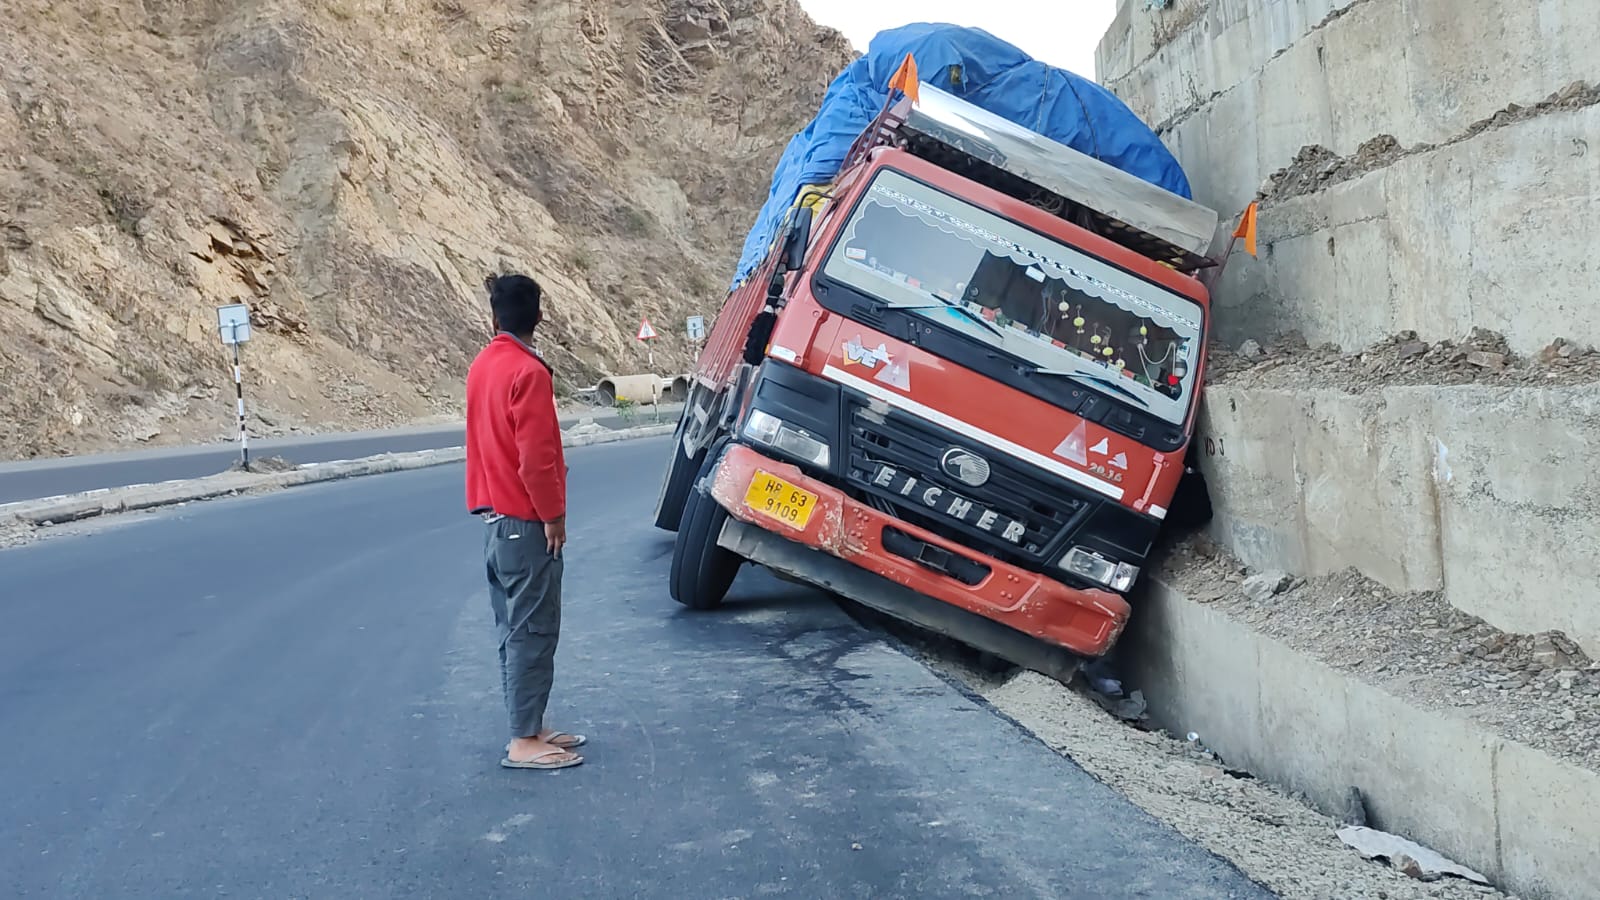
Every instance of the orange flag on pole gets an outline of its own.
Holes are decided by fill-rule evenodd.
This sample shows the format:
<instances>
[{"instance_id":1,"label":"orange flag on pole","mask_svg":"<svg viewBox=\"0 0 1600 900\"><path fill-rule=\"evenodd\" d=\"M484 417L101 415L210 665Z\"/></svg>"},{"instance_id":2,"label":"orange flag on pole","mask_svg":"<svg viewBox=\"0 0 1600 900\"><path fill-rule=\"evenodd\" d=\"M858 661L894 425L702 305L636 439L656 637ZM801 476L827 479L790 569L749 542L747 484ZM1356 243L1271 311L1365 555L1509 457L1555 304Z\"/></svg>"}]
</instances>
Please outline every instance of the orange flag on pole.
<instances>
[{"instance_id":1,"label":"orange flag on pole","mask_svg":"<svg viewBox=\"0 0 1600 900\"><path fill-rule=\"evenodd\" d=\"M1253 257L1257 257L1257 216L1258 208L1256 202L1251 202L1245 211L1238 227L1232 237L1244 239L1246 251Z\"/></svg>"},{"instance_id":2,"label":"orange flag on pole","mask_svg":"<svg viewBox=\"0 0 1600 900\"><path fill-rule=\"evenodd\" d=\"M915 105L919 100L919 87L920 81L915 60L912 54L908 53L900 67L892 78L889 84L890 91L900 89Z\"/></svg>"}]
</instances>

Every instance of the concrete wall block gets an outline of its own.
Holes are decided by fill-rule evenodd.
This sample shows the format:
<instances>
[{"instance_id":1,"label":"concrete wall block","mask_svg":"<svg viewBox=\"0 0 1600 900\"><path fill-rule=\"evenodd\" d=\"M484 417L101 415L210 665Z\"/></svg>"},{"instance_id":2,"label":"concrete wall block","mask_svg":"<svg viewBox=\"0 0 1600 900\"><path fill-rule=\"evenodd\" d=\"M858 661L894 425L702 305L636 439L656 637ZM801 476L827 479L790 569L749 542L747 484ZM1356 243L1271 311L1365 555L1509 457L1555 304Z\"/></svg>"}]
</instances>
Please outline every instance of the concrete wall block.
<instances>
[{"instance_id":1,"label":"concrete wall block","mask_svg":"<svg viewBox=\"0 0 1600 900\"><path fill-rule=\"evenodd\" d=\"M1244 643L1255 645L1262 736L1271 743L1268 747L1251 747L1258 773L1271 772L1273 780L1306 796L1317 808L1331 813L1344 810L1348 788L1359 783L1348 753L1351 725L1346 680L1331 669L1320 665L1306 665L1302 655L1275 641L1251 640ZM1207 741L1218 740L1207 733Z\"/></svg>"},{"instance_id":2,"label":"concrete wall block","mask_svg":"<svg viewBox=\"0 0 1600 900\"><path fill-rule=\"evenodd\" d=\"M1218 211L1225 217L1234 216L1254 197L1262 182L1256 142L1240 138L1250 134L1258 108L1255 85L1251 84L1222 96L1209 107L1209 115L1188 120L1165 136L1166 144L1181 161L1194 189L1194 200Z\"/></svg>"},{"instance_id":3,"label":"concrete wall block","mask_svg":"<svg viewBox=\"0 0 1600 900\"><path fill-rule=\"evenodd\" d=\"M1469 294L1474 321L1502 331L1518 352L1534 352L1558 336L1586 344L1600 343L1600 230L1600 169L1589 154L1600 152L1600 106L1579 111L1555 114L1501 129L1452 148L1470 177L1448 195L1468 200L1472 233Z\"/></svg>"},{"instance_id":4,"label":"concrete wall block","mask_svg":"<svg viewBox=\"0 0 1600 900\"><path fill-rule=\"evenodd\" d=\"M1600 402L1590 386L1550 388L1489 389L1464 386L1438 389L1429 423L1435 448L1443 529L1444 580L1448 599L1454 605L1505 630L1524 633L1553 629L1562 631L1592 653L1600 657L1600 546L1590 538L1600 530L1600 478L1587 463L1600 439Z\"/></svg>"},{"instance_id":5,"label":"concrete wall block","mask_svg":"<svg viewBox=\"0 0 1600 900\"><path fill-rule=\"evenodd\" d=\"M1353 568L1394 591L1444 590L1448 602L1509 632L1560 630L1600 657L1600 545L1584 538L1600 531L1600 478L1586 463L1600 439L1600 401L1587 385L1549 389L1415 386L1352 395L1338 391L1241 390L1222 385L1209 388L1200 426L1198 452L1214 500L1213 536L1247 565L1316 576Z\"/></svg>"},{"instance_id":6,"label":"concrete wall block","mask_svg":"<svg viewBox=\"0 0 1600 900\"><path fill-rule=\"evenodd\" d=\"M1326 132L1308 133L1302 144L1320 143L1341 154L1350 154L1365 141L1384 133L1394 134L1408 145L1416 142L1406 75L1406 48L1419 40L1411 34L1401 0L1374 0L1360 5L1309 40L1322 44L1332 125ZM1293 152L1267 162L1277 165L1288 164ZM1276 72L1267 71L1262 77L1281 77Z\"/></svg>"},{"instance_id":7,"label":"concrete wall block","mask_svg":"<svg viewBox=\"0 0 1600 900\"><path fill-rule=\"evenodd\" d=\"M1189 602L1153 579L1146 582L1145 600L1135 608L1134 621L1119 653L1124 658L1137 660L1143 684L1166 686L1146 693L1152 715L1159 721L1172 724L1180 735L1192 728L1201 734L1203 744L1254 772L1273 761L1260 713L1260 691L1262 684L1257 641L1242 639L1240 626L1226 617ZM1185 692L1173 686L1206 683L1215 679L1230 685L1227 691ZM1173 647L1182 647L1184 652L1174 653Z\"/></svg>"},{"instance_id":8,"label":"concrete wall block","mask_svg":"<svg viewBox=\"0 0 1600 900\"><path fill-rule=\"evenodd\" d=\"M1273 783L1301 791L1326 813L1339 814L1350 786L1361 788L1375 827L1401 833L1485 873L1504 889L1532 898L1588 900L1594 896L1594 853L1600 842L1600 775L1502 738L1471 720L1418 705L1296 650L1153 579L1146 582L1124 644L1130 683L1146 693L1154 722L1178 734L1193 730L1224 758Z\"/></svg>"},{"instance_id":9,"label":"concrete wall block","mask_svg":"<svg viewBox=\"0 0 1600 900\"><path fill-rule=\"evenodd\" d=\"M1431 484L1426 477L1431 458L1416 423L1426 421L1428 397L1412 392L1354 395L1329 391L1312 394L1293 426L1295 462L1299 481L1308 574L1320 575L1352 567L1394 590L1424 590L1438 587L1442 580L1437 519Z\"/></svg>"},{"instance_id":10,"label":"concrete wall block","mask_svg":"<svg viewBox=\"0 0 1600 900\"><path fill-rule=\"evenodd\" d=\"M1103 84L1109 85L1126 77L1145 61L1153 46L1153 24L1140 0L1119 0L1116 15L1096 47L1096 78Z\"/></svg>"},{"instance_id":11,"label":"concrete wall block","mask_svg":"<svg viewBox=\"0 0 1600 900\"><path fill-rule=\"evenodd\" d=\"M1270 62L1256 89L1258 100L1254 124L1258 159L1268 168L1285 165L1308 143L1328 143L1334 130L1334 111L1330 102L1330 78L1324 64L1320 37L1314 37L1288 47L1283 55ZM1258 187L1266 174L1259 170L1254 176Z\"/></svg>"},{"instance_id":12,"label":"concrete wall block","mask_svg":"<svg viewBox=\"0 0 1600 900\"><path fill-rule=\"evenodd\" d=\"M1591 898L1598 884L1595 853L1600 844L1600 775L1566 765L1537 750L1510 743L1503 745L1496 761L1496 782L1503 877L1532 897Z\"/></svg>"},{"instance_id":13,"label":"concrete wall block","mask_svg":"<svg viewBox=\"0 0 1600 900\"><path fill-rule=\"evenodd\" d=\"M1470 722L1424 710L1357 679L1346 678L1345 698L1349 729L1344 736L1345 747L1360 749L1351 755L1351 783L1362 790L1375 827L1413 837L1450 857L1488 868L1491 876L1499 861L1495 808L1494 756L1504 742ZM1290 669L1283 672L1263 673L1263 677L1293 677Z\"/></svg>"},{"instance_id":14,"label":"concrete wall block","mask_svg":"<svg viewBox=\"0 0 1600 900\"><path fill-rule=\"evenodd\" d=\"M1224 387L1208 388L1200 422L1198 455L1212 497L1214 517L1210 529L1245 565L1304 573L1310 564L1305 549L1304 505L1299 500L1298 470L1292 447L1285 447L1283 437L1299 418L1299 400L1277 392L1234 391Z\"/></svg>"},{"instance_id":15,"label":"concrete wall block","mask_svg":"<svg viewBox=\"0 0 1600 900\"><path fill-rule=\"evenodd\" d=\"M1470 216L1463 215L1459 202L1441 202L1442 198L1461 198L1471 191L1472 173L1464 154L1447 151L1410 158L1394 167L1384 182L1386 207L1390 222L1390 246L1385 250L1395 330L1413 330L1426 339L1464 337L1474 325L1470 288L1474 225Z\"/></svg>"},{"instance_id":16,"label":"concrete wall block","mask_svg":"<svg viewBox=\"0 0 1600 900\"><path fill-rule=\"evenodd\" d=\"M1587 346L1600 344L1600 229L1581 225L1600 220L1600 166L1584 164L1591 147L1600 148L1600 106L1521 122L1433 152L1416 155L1351 181L1267 207L1261 219L1261 237L1267 251L1261 260L1235 258L1216 298L1220 336L1229 343L1299 330L1312 342L1360 349L1402 330L1415 330L1424 340L1459 339L1478 326L1503 333L1515 352L1533 355L1558 337ZM1175 130L1174 150L1210 161L1209 127L1193 121ZM1235 169L1222 176L1236 181L1248 175L1234 158ZM1204 194L1210 206L1228 210L1225 198ZM1204 193L1220 180L1196 185Z\"/></svg>"},{"instance_id":17,"label":"concrete wall block","mask_svg":"<svg viewBox=\"0 0 1600 900\"><path fill-rule=\"evenodd\" d=\"M1156 34L1175 13L1153 14L1131 0L1102 40L1099 77L1151 123L1163 122L1204 99L1259 81L1262 97L1298 90L1313 94L1328 115L1302 117L1303 132L1275 134L1269 146L1292 145L1287 154L1265 154L1263 160L1274 167L1287 163L1299 146L1318 142L1346 154L1377 134L1394 134L1404 145L1444 142L1513 102L1529 105L1575 80L1593 78L1592 49L1600 40L1600 23L1585 0L1540 0L1507 6L1502 0L1221 0L1209 3L1201 20L1157 50ZM1320 61L1313 79L1300 63L1285 64L1285 58L1302 51ZM1262 109L1270 115L1286 110L1280 106ZM1349 13L1329 21L1332 12L1346 9Z\"/></svg>"},{"instance_id":18,"label":"concrete wall block","mask_svg":"<svg viewBox=\"0 0 1600 900\"><path fill-rule=\"evenodd\" d=\"M1468 124L1490 117L1511 102L1528 105L1576 80L1596 78L1594 47L1600 43L1600 20L1588 0L1526 0L1514 4L1498 0L1404 0L1403 5L1405 42L1403 83L1409 86L1406 106L1411 113L1410 137L1402 140L1436 142L1461 133Z\"/></svg>"}]
</instances>

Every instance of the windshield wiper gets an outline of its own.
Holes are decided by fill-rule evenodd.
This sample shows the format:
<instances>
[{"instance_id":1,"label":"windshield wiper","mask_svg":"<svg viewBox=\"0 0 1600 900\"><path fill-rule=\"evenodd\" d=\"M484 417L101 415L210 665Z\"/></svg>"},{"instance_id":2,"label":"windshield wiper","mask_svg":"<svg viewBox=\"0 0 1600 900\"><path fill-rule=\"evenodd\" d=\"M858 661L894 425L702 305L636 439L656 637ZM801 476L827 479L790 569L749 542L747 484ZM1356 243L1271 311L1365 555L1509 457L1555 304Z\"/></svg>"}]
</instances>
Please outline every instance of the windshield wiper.
<instances>
[{"instance_id":1,"label":"windshield wiper","mask_svg":"<svg viewBox=\"0 0 1600 900\"><path fill-rule=\"evenodd\" d=\"M1073 371L1029 367L1023 366L1018 369L1025 374L1059 377L1081 383L1086 382L1096 385L1117 393L1136 403L1143 408L1148 409L1150 405L1142 398L1110 379Z\"/></svg>"},{"instance_id":2,"label":"windshield wiper","mask_svg":"<svg viewBox=\"0 0 1600 900\"><path fill-rule=\"evenodd\" d=\"M884 300L879 301L885 309L920 310L937 308L941 306L961 314L971 322L989 331L1003 341L1005 337L1004 331L998 326L979 315L975 314L957 302L940 300L935 303L896 303Z\"/></svg>"}]
</instances>

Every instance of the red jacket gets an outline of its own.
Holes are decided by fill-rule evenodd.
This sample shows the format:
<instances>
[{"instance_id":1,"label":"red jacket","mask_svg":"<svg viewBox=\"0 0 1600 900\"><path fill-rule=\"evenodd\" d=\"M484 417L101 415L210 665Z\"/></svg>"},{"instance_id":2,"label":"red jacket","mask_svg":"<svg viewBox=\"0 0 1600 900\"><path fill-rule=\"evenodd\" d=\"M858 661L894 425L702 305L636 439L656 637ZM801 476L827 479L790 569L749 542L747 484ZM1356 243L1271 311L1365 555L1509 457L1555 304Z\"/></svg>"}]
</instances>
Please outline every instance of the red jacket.
<instances>
[{"instance_id":1,"label":"red jacket","mask_svg":"<svg viewBox=\"0 0 1600 900\"><path fill-rule=\"evenodd\" d=\"M566 470L550 368L524 344L508 334L499 335L478 355L469 369L466 392L466 498L469 511L494 513L532 521L550 521L566 514Z\"/></svg>"}]
</instances>

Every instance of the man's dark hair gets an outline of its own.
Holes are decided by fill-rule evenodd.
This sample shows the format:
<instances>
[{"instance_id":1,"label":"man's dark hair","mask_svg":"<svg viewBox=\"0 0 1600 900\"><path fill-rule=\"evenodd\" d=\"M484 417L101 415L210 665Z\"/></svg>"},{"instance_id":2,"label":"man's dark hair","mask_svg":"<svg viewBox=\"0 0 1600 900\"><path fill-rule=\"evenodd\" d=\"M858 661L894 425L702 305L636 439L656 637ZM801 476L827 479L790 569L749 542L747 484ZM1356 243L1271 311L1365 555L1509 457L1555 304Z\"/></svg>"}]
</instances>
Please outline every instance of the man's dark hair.
<instances>
[{"instance_id":1,"label":"man's dark hair","mask_svg":"<svg viewBox=\"0 0 1600 900\"><path fill-rule=\"evenodd\" d=\"M514 274L488 278L486 282L489 291L491 308L501 329L516 335L525 336L531 333L541 320L541 287L536 281L526 275Z\"/></svg>"}]
</instances>

